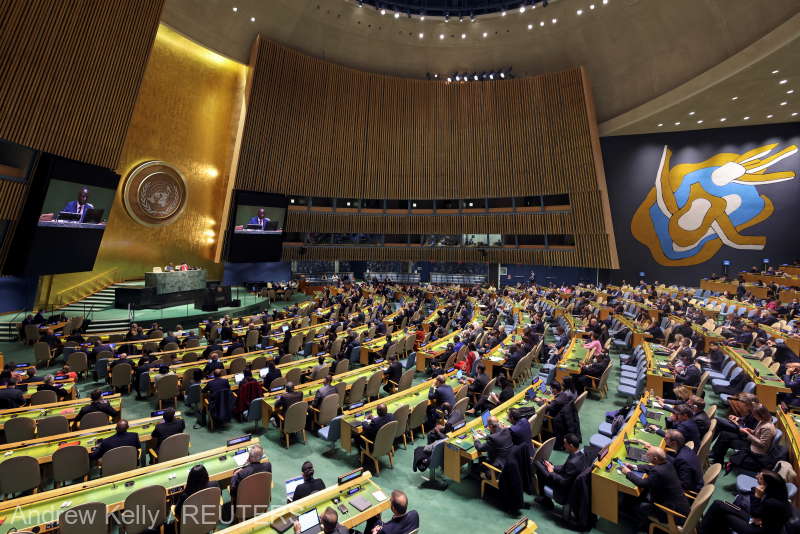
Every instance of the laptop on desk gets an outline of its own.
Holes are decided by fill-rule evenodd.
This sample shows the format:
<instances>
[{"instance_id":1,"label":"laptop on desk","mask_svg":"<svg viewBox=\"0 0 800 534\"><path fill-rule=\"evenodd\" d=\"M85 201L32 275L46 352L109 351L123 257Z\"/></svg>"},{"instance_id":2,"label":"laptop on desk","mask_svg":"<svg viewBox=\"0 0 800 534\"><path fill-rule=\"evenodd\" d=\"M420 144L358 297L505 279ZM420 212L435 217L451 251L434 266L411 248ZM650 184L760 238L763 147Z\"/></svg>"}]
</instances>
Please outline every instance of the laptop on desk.
<instances>
[{"instance_id":1,"label":"laptop on desk","mask_svg":"<svg viewBox=\"0 0 800 534\"><path fill-rule=\"evenodd\" d=\"M99 224L101 221L104 214L104 209L90 209L86 211L83 222L88 223Z\"/></svg>"},{"instance_id":2,"label":"laptop on desk","mask_svg":"<svg viewBox=\"0 0 800 534\"><path fill-rule=\"evenodd\" d=\"M316 534L321 532L321 526L319 516L316 508L315 508L300 515L297 520L299 524L301 534Z\"/></svg>"},{"instance_id":3,"label":"laptop on desk","mask_svg":"<svg viewBox=\"0 0 800 534\"><path fill-rule=\"evenodd\" d=\"M636 446L631 442L627 441L625 442L626 452L626 458L633 461L642 462L646 461L645 457L647 450L641 447Z\"/></svg>"}]
</instances>

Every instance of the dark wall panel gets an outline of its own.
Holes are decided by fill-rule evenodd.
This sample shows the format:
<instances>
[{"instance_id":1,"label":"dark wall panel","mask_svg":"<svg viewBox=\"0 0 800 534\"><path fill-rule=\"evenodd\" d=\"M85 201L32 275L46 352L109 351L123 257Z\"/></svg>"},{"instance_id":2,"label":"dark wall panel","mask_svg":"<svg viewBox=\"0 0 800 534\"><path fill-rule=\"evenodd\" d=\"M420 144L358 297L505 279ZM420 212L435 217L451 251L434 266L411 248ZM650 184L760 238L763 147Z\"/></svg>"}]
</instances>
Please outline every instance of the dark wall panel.
<instances>
[{"instance_id":1,"label":"dark wall panel","mask_svg":"<svg viewBox=\"0 0 800 534\"><path fill-rule=\"evenodd\" d=\"M800 211L798 204L800 197L800 123L739 128L602 138L602 146L616 236L620 252L621 270L612 272L612 278L633 280L643 271L648 279L697 285L699 279L714 272L721 273L723 260L730 260L732 272L758 265L767 257L774 265L800 257ZM659 204L656 186L662 157L669 172L664 181L663 210ZM704 221L701 217L707 209L710 214ZM709 228L712 233L703 239L703 233ZM714 228L707 223L716 220ZM665 158L671 154L668 166Z\"/></svg>"}]
</instances>

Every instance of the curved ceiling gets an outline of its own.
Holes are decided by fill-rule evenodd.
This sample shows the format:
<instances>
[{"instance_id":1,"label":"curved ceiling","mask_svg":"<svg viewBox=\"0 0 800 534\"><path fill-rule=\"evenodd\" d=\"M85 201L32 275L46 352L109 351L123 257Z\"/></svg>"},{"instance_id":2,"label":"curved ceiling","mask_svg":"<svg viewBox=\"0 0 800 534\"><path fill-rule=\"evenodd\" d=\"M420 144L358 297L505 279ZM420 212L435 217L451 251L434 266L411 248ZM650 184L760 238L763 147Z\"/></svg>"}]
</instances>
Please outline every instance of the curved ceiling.
<instances>
[{"instance_id":1,"label":"curved ceiling","mask_svg":"<svg viewBox=\"0 0 800 534\"><path fill-rule=\"evenodd\" d=\"M167 0L161 20L199 43L240 61L247 62L251 43L257 34L317 57L362 70L423 79L427 73L496 70L512 66L516 77L563 70L580 64L586 68L593 88L599 122L607 121L635 109L684 84L740 52L800 12L798 0L774 0L758 2L746 0L561 0L520 13L516 10L477 17L475 22L429 17L381 15L379 10L350 0Z\"/></svg>"}]
</instances>

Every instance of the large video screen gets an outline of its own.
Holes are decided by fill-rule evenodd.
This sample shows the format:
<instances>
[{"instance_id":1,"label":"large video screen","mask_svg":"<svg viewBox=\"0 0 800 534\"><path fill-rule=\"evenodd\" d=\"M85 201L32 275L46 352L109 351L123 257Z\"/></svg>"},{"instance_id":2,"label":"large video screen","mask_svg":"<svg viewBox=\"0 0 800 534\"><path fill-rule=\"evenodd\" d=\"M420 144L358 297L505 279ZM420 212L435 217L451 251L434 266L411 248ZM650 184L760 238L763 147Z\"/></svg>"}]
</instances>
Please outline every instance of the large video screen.
<instances>
[{"instance_id":1,"label":"large video screen","mask_svg":"<svg viewBox=\"0 0 800 534\"><path fill-rule=\"evenodd\" d=\"M37 275L92 271L113 202L119 176L111 170L45 153L39 153L32 167L30 177L31 185L15 235L12 248L16 252L9 256L5 268L7 274L32 274Z\"/></svg>"},{"instance_id":2,"label":"large video screen","mask_svg":"<svg viewBox=\"0 0 800 534\"><path fill-rule=\"evenodd\" d=\"M55 179L51 179L49 185L38 223L39 227L74 229L104 230L109 212L114 200L115 190L92 186L78 182Z\"/></svg>"},{"instance_id":3,"label":"large video screen","mask_svg":"<svg viewBox=\"0 0 800 534\"><path fill-rule=\"evenodd\" d=\"M266 262L279 261L281 256L284 225L288 203L286 196L246 191L234 191L230 225L226 245L226 260L233 263L246 262Z\"/></svg>"}]
</instances>

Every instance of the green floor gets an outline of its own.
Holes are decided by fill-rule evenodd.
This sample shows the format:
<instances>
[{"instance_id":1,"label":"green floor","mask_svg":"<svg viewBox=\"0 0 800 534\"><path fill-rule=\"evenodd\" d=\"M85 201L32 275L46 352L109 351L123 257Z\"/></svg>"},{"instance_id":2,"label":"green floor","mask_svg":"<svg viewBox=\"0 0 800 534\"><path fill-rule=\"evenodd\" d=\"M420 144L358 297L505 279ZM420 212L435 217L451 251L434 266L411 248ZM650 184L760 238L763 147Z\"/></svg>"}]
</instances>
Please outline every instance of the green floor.
<instances>
[{"instance_id":1,"label":"green floor","mask_svg":"<svg viewBox=\"0 0 800 534\"><path fill-rule=\"evenodd\" d=\"M385 490L400 489L408 494L411 507L419 511L421 518L421 532L432 533L477 531L476 526L480 525L480 532L501 533L517 519L500 510L491 501L481 501L479 494L479 480L468 477L459 484L452 484L444 491L421 488L423 474L412 471L413 447L424 444L421 439L405 450L399 449L395 457L395 469L389 469L387 459L376 482ZM310 434L307 445L295 444L288 450L281 446L277 429L259 430L260 439L273 466L275 485L273 492L273 506L286 503L282 481L300 474L300 466L306 459L314 462L317 475L328 484L335 483L336 477L358 466L359 462L357 454L346 454L338 448L333 456L324 454L329 448L328 444ZM585 444L604 420L605 412L623 405L623 398L615 395L618 382L618 358L613 357L615 368L609 377L609 397L602 401L587 399L581 413L581 428ZM224 445L227 439L249 432L253 426L233 422L225 432L210 433L203 427L193 428L195 418L190 415L187 419L188 431L191 435L192 453ZM539 532L569 532L559 525L554 515L544 511L535 504L522 512L539 525ZM20 344L0 343L0 350L5 354L6 362L33 362L33 350ZM130 419L148 417L154 406L152 402L137 401L134 394L124 400L124 416ZM611 533L634 531L630 525L620 526L600 519L596 530ZM729 498L731 494L720 489L735 482L735 474L719 478L715 498ZM89 380L80 385L81 397L88 396L88 392L98 385ZM551 459L556 465L563 462L566 454L556 451ZM719 399L713 393L707 392L707 402L718 403ZM532 502L532 497L526 495L526 502ZM424 378L418 375L415 384Z\"/></svg>"}]
</instances>

